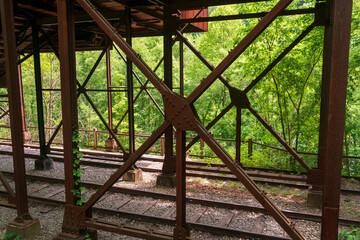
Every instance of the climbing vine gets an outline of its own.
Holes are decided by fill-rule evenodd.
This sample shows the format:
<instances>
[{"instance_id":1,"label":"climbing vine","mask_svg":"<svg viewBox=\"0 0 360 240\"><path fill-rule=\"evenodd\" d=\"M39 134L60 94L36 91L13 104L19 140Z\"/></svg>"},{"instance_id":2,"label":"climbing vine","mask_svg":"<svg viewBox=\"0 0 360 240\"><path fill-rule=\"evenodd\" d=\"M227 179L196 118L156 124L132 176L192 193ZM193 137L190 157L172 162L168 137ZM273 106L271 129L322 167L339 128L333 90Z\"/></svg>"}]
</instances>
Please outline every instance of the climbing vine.
<instances>
[{"instance_id":1,"label":"climbing vine","mask_svg":"<svg viewBox=\"0 0 360 240\"><path fill-rule=\"evenodd\" d=\"M80 166L80 160L83 156L79 149L80 149L80 136L78 130L73 131L72 143L73 149L72 147L73 156L73 167L74 185L75 185L73 190L71 190L74 196L76 201L76 205L80 206L83 205L86 195L82 193L86 191L85 187L80 186L82 182L81 179L81 174L85 173L83 169Z\"/></svg>"}]
</instances>

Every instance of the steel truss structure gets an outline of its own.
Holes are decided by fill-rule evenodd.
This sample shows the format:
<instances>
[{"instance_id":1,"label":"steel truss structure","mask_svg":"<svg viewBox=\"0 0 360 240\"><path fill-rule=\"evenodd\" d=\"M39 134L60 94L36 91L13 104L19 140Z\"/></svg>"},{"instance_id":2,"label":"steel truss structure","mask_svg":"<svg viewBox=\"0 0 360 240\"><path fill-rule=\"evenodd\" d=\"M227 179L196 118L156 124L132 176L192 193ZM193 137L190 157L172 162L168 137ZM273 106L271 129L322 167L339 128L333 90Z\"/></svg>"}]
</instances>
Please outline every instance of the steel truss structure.
<instances>
[{"instance_id":1,"label":"steel truss structure","mask_svg":"<svg viewBox=\"0 0 360 240\"><path fill-rule=\"evenodd\" d=\"M345 119L345 107L352 4L351 0L338 0L316 1L316 7L311 9L286 10L293 0L279 0L269 12L215 17L208 17L206 8L210 6L259 2L263 0L234 0L190 1L171 0L135 1L57 0L55 5L45 8L37 4L31 5L19 0L1 0L1 15L4 56L1 60L5 63L1 75L6 77L8 93L15 176L15 193L0 174L0 179L10 195L8 206L16 208L18 217L13 222L25 225L33 220L28 211L23 142L23 135L18 133L26 129L22 112L23 104L18 65L33 55L36 81L40 146L42 159L37 164L38 168L50 168L46 155L57 133L63 126L66 205L62 231L59 235L59 239L78 239L88 228L107 231L148 239L188 239L190 230L186 221L186 187L185 164L186 151L201 138L215 153L286 232L293 239L305 239L295 226L268 198L259 188L244 170L240 162L240 138L237 139L237 151L235 160L220 145L209 132L210 128L234 106L237 110L237 137L241 130L241 109L247 109L284 147L301 165L307 171L307 183L323 192L322 226L321 239L337 239L342 155L342 143ZM251 105L247 93L303 39L316 27L325 27L322 86L318 168L311 168L302 158L270 125ZM92 219L92 207L128 170L135 167L136 161L165 133L165 157L163 173L172 174L176 172L176 225L173 235ZM72 141L74 133L78 131L78 119L77 100L81 94L86 98L124 154L125 162L82 206L78 206L72 192L76 187L74 174L74 149L78 149L77 144ZM235 88L221 75L256 39L279 15L315 14L314 22L309 26L256 78L244 89ZM262 18L258 23L215 68L186 38L183 32L205 30L204 22L248 18ZM42 91L39 54L41 50L54 52L60 61L62 112L63 120L46 145L41 96ZM164 121L139 148L135 150L134 111L134 102L144 90L164 117ZM111 93L118 90L111 89L110 58L110 49L113 45L127 65L127 79L128 109L117 124L113 124ZM229 89L231 103L207 126L202 126L193 103L218 79ZM212 71L186 99L183 95L183 57L182 53L184 44ZM95 70L104 56L106 56L109 112L109 122L104 118L88 94L86 86ZM164 40L164 56L153 71L132 48L132 37L143 35L162 35ZM77 82L75 53L77 49L88 50L101 49L102 51L83 84ZM81 45L77 41L78 34L75 30L75 25L86 21L95 24L104 35L102 45ZM173 92L172 59L172 46L176 41L180 41L180 61L181 65L180 84L180 95ZM47 18L35 19L24 25L21 32L15 26L14 7L21 8L49 15ZM114 132L127 115L129 120L129 150L127 151ZM151 83L162 96L165 109L161 108L147 89L147 83ZM117 15L111 12L105 12L101 2L122 6ZM133 16L140 13L152 18L140 22L135 29L132 23ZM194 131L199 136L186 146L185 136L187 131ZM142 87L138 95L134 97L133 76ZM160 79L155 72L164 61L164 80ZM146 83L142 82L133 69L135 65L147 79ZM49 35L46 24L57 26L57 34ZM192 15L186 18L178 18L179 12L192 10ZM175 132L176 152L173 154L173 136ZM19 50L27 55L18 61ZM30 48L25 44L29 39L32 35ZM23 32L22 41L17 40ZM31 25L31 34L26 34ZM3 108L4 115L8 112Z\"/></svg>"}]
</instances>

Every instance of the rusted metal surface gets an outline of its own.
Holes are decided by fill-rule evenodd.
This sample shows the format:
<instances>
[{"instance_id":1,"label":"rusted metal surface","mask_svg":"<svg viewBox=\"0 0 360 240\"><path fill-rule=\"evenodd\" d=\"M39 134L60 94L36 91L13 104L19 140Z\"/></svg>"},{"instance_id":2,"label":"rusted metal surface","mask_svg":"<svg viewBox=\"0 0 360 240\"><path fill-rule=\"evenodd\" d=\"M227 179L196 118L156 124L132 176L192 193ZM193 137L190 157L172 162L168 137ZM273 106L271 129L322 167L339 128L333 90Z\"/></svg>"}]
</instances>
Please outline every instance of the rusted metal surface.
<instances>
[{"instance_id":1,"label":"rusted metal surface","mask_svg":"<svg viewBox=\"0 0 360 240\"><path fill-rule=\"evenodd\" d=\"M324 3L316 4L316 9L285 10L292 0L280 0L270 12L208 18L206 7L234 3L260 2L263 0L221 1L173 1L168 5L151 2L150 6L132 6L127 2L118 1L110 4L119 11L119 15L115 17L103 9L108 9L109 1L85 0L76 0L83 9L79 9L80 15L75 18L73 11L74 0L57 0L57 11L48 6L19 5L33 12L40 17L39 21L52 25L53 18L44 19L43 15L58 16L59 36L59 47L61 67L63 114L64 120L64 151L66 198L66 208L63 229L66 234L80 234L79 230L88 227L146 238L154 238L154 233L98 221L91 219L92 208L124 173L165 133L165 159L163 172L175 172L175 166L168 163L176 163L173 154L173 128L176 128L177 145L176 150L177 191L176 226L173 235L159 235L158 238L187 239L188 227L185 216L186 200L185 188L186 165L185 161L186 151L201 138L225 164L293 239L305 239L286 217L284 213L277 209L249 176L256 176L257 173L245 172L240 163L241 131L241 108L248 109L306 170L308 183L321 186L324 181L323 239L331 239L337 236L337 232L341 171L341 153L346 85L349 34L350 30L351 0L341 5L339 0L327 1L327 8L329 16L325 16ZM302 158L252 107L246 94L316 26L326 25L321 115L319 149L319 169L312 169ZM113 128L111 112L109 110L109 125L105 120L87 93L86 85L109 46L104 49L82 86L76 79L75 52L74 26L81 21L98 24L97 30L104 32L125 54L127 59L120 54L127 64L127 73L128 109L114 129L118 128L127 113L129 118L129 153L127 153L117 138ZM78 148L72 142L72 135L77 129L77 117L76 102L80 94L84 95L124 154L125 161L113 175L90 198L82 207L75 206L75 199L70 192L74 187L72 147ZM314 22L300 35L255 79L243 91L235 88L221 75L279 15L316 13ZM186 24L184 30L194 22L202 23L197 26L204 29L203 21L238 19L251 17L263 17L255 27L225 58L217 67L212 66L179 31L173 40L171 36L177 29L176 23ZM145 90L155 105L165 116L164 122L145 142L139 149L135 150L134 113L133 104L140 95ZM205 128L200 122L193 104L212 84L216 79L220 80L230 91L231 103ZM152 29L164 36L164 56L153 72L131 46L131 36L140 36L138 31L143 28ZM236 156L235 160L226 152L208 131L211 127L229 111L233 106L237 107L236 144ZM202 62L212 71L187 98L182 97L184 93L183 55L183 44L187 45ZM172 86L172 45L180 38L180 95L174 93ZM150 82L162 95L165 109L164 113L145 86ZM108 99L111 110L110 58L107 53ZM175 20L174 15L180 10L190 10L186 14L194 18L187 20L181 19ZM141 84L141 89L137 96L133 99L133 74ZM185 146L186 131L195 131L198 135L191 143ZM132 62L145 76L148 80L143 84L132 68ZM150 24L139 21L139 13L157 19ZM155 73L164 59L164 82ZM122 27L115 29L110 19L121 20L119 24L126 23L126 28ZM61 123L47 146L47 150L61 127ZM284 179L288 177L274 174L268 177ZM50 49L56 53L56 46L48 41ZM25 181L24 176L18 176L17 182ZM11 72L13 65L7 66L6 70ZM32 54L37 55L38 51L35 46ZM9 30L12 35L15 28ZM335 182L335 191L331 191ZM159 8L152 8L154 3ZM197 12L196 7L203 8ZM7 34L3 26L5 38ZM75 213L77 218L71 218ZM332 20L326 23L327 18ZM85 16L84 11L90 16Z\"/></svg>"},{"instance_id":2,"label":"rusted metal surface","mask_svg":"<svg viewBox=\"0 0 360 240\"><path fill-rule=\"evenodd\" d=\"M173 47L172 40L172 33L173 27L172 29L173 19L171 13L168 8L164 8L164 34L163 38L164 66L164 82L170 91L173 89L173 72L172 70L173 66L172 45ZM174 174L176 170L175 169L175 159L173 151L173 130L171 124L165 131L165 148L164 152L165 152L164 162L163 166L162 173L167 174ZM165 119L169 119L169 113L167 112L165 106Z\"/></svg>"},{"instance_id":3,"label":"rusted metal surface","mask_svg":"<svg viewBox=\"0 0 360 240\"><path fill-rule=\"evenodd\" d=\"M66 204L61 234L68 234L79 235L80 231L78 218L74 219L75 204L79 199L74 197L72 191L75 189L79 190L79 185L75 186L75 181L77 180L74 175L74 162L76 152L79 148L78 144L75 140L73 143L73 137L78 130L78 124L76 76L75 44L74 13L74 0L58 0L57 3L58 14L59 48L60 65L61 93L62 106L63 128L64 156L64 173L66 181L65 184L65 196Z\"/></svg>"},{"instance_id":4,"label":"rusted metal surface","mask_svg":"<svg viewBox=\"0 0 360 240\"><path fill-rule=\"evenodd\" d=\"M14 222L24 223L24 221L31 218L28 211L27 192L25 174L25 167L23 139L23 130L21 112L21 99L18 72L18 68L15 33L13 9L13 1L0 1L1 16L2 30L4 42L4 52L5 60L6 78L8 93L10 117L12 144L14 170L15 187L16 197L15 201L17 208L17 217Z\"/></svg>"},{"instance_id":5,"label":"rusted metal surface","mask_svg":"<svg viewBox=\"0 0 360 240\"><path fill-rule=\"evenodd\" d=\"M22 76L21 64L18 64L18 72L19 84L19 88L21 99L20 98L21 109L21 113L22 121L23 131L25 131L27 130L26 127L25 112L24 99L23 91ZM4 115L0 116L0 120L3 116L7 115L11 115L7 112L9 111L4 111Z\"/></svg>"},{"instance_id":6,"label":"rusted metal surface","mask_svg":"<svg viewBox=\"0 0 360 240\"><path fill-rule=\"evenodd\" d=\"M188 235L190 230L186 223L186 163L185 142L186 132L181 129L177 128L176 135L176 227L174 231L174 239L183 239ZM176 232L177 232L183 237L176 238Z\"/></svg>"},{"instance_id":7,"label":"rusted metal surface","mask_svg":"<svg viewBox=\"0 0 360 240\"><path fill-rule=\"evenodd\" d=\"M135 150L135 131L134 126L135 122L134 117L134 98L133 93L134 89L133 76L133 66L131 61L128 57L126 61L127 67L127 82L128 104L128 109L129 141L129 152L130 154L134 152ZM131 9L128 7L125 8L126 28L126 42L130 45L128 46L132 46L132 30L131 21L132 23L131 16Z\"/></svg>"},{"instance_id":8,"label":"rusted metal surface","mask_svg":"<svg viewBox=\"0 0 360 240\"><path fill-rule=\"evenodd\" d=\"M45 125L43 109L43 105L42 82L41 67L40 56L39 33L37 23L33 21L32 28L33 51L34 67L34 71L36 91L37 116L38 124L38 134L39 138L40 150L41 155L38 162L35 163L35 168L43 170L44 168L44 160L47 158L46 153L47 152L46 148L45 129L44 130Z\"/></svg>"},{"instance_id":9,"label":"rusted metal surface","mask_svg":"<svg viewBox=\"0 0 360 240\"><path fill-rule=\"evenodd\" d=\"M110 60L111 55L110 54L111 46L108 46L106 50L106 71L107 83L107 87L108 93L107 91L108 109L108 117L109 125L110 129L113 129L113 123L112 104L112 98L111 85L112 87L111 80L111 58ZM110 138L112 137L110 133Z\"/></svg>"},{"instance_id":10,"label":"rusted metal surface","mask_svg":"<svg viewBox=\"0 0 360 240\"><path fill-rule=\"evenodd\" d=\"M213 82L254 40L276 17L279 13L292 2L284 0L279 2L239 44L219 65L194 91L186 100L173 94L159 79L151 70L124 41L116 32L112 31L111 27L101 15L96 10L89 1L83 0L77 0L80 4L99 25L133 62L153 84L164 97L165 108L167 113L171 110L175 112L169 116L176 128L183 130L195 130L213 150L228 166L258 200L274 217L277 222L282 226L289 235L295 239L304 239L296 229L286 218L261 192L252 181L240 167L235 165L230 156L213 140L212 136L208 134L207 130L200 125L193 114L188 104L194 102ZM92 206L116 180L122 174L121 167L115 174L111 176L104 186L97 191L85 205L86 208ZM184 111L184 116L185 122L180 122L176 115ZM164 127L170 124L165 122L156 132L158 132ZM130 160L134 154L124 163L133 164ZM177 234L183 235L183 231L178 230ZM146 148L149 147L145 142L142 147ZM173 108L166 107L166 104L170 104Z\"/></svg>"},{"instance_id":11,"label":"rusted metal surface","mask_svg":"<svg viewBox=\"0 0 360 240\"><path fill-rule=\"evenodd\" d=\"M330 62L329 66L331 67L327 76L329 83L328 108L326 132L325 158L324 175L324 195L323 204L322 239L337 239L338 233L338 220L340 195L342 162L343 144L343 140L345 124L345 108L348 70L349 52L351 25L352 0L345 1L336 0L328 2L329 19L327 33L328 43L332 47L328 47Z\"/></svg>"}]
</instances>

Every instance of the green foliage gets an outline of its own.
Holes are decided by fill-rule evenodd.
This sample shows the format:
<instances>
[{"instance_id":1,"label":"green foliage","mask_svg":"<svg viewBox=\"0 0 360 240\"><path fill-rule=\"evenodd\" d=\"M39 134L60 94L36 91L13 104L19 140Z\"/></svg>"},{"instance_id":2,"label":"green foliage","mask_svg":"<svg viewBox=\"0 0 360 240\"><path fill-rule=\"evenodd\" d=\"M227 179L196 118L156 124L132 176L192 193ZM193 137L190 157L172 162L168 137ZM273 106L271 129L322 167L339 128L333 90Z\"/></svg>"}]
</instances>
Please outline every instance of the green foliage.
<instances>
[{"instance_id":1,"label":"green foliage","mask_svg":"<svg viewBox=\"0 0 360 240\"><path fill-rule=\"evenodd\" d=\"M85 240L91 240L90 235L88 234L85 235Z\"/></svg>"},{"instance_id":2,"label":"green foliage","mask_svg":"<svg viewBox=\"0 0 360 240\"><path fill-rule=\"evenodd\" d=\"M10 234L6 234L4 237L0 236L0 239L3 240L20 240L20 237L18 236L14 233L8 233Z\"/></svg>"},{"instance_id":3,"label":"green foliage","mask_svg":"<svg viewBox=\"0 0 360 240\"><path fill-rule=\"evenodd\" d=\"M360 237L360 228L353 228L349 230L344 229L341 231L340 231L338 239L343 240L358 240Z\"/></svg>"},{"instance_id":4,"label":"green foliage","mask_svg":"<svg viewBox=\"0 0 360 240\"><path fill-rule=\"evenodd\" d=\"M322 45L324 36L323 27L316 27L253 88L247 93L250 103L269 124L297 151L310 152L317 152L320 111L321 77L323 52ZM222 75L234 86L243 90L301 34L314 21L314 14L283 16L276 19L240 56ZM360 133L359 129L360 109L360 1L354 1L351 38L344 146L344 155L360 155ZM259 21L258 18L209 22L208 32L184 34L188 39L213 66L217 66L228 54L254 27ZM228 89L217 79L193 105L202 123L207 125L231 102ZM248 157L246 143L241 147L241 160L245 166L273 167L291 170L302 171L302 167L287 153L262 147L254 147L253 155ZM119 87L112 95L114 126L123 117L128 105L127 92L123 91L126 86L126 65L114 48L111 52L111 73L112 85ZM165 119L146 93L142 91L135 103L135 132L140 133L152 133ZM210 74L210 70L201 62L189 48L184 47L184 81L186 97ZM29 58L22 65L26 120L28 126L37 126L37 119L33 59ZM278 147L283 147L249 111L242 109L242 118L241 139L252 138L254 142L259 142ZM163 37L133 38L133 48L153 70L163 55ZM276 2L267 1L258 3L236 4L209 8L209 16L220 16L269 11ZM59 63L53 53L41 53L43 88L60 88ZM44 91L43 96L46 127L55 127L61 121L61 104L59 91ZM82 94L78 99L79 129L91 129L96 128L100 131L107 131L100 119ZM236 129L236 108L232 109L210 129L215 138L235 139ZM80 51L76 53L77 67L77 79L83 84L101 51ZM106 62L104 57L87 84L88 89L106 89ZM105 117L108 113L106 92L87 91L89 96L101 114ZM173 45L173 83L175 92L179 93L179 44ZM346 158L343 163L343 175L360 176L360 161ZM74 148L74 165L75 187L81 184L80 175L84 173L79 167L81 155L78 148ZM315 6L315 0L295 0L287 9L311 8ZM158 104L160 109L164 110L162 95L148 82L149 93ZM93 138L86 133L80 132L73 140L74 144L82 143L93 144ZM211 156L203 160L209 163L220 162L206 144L202 154ZM233 143L223 141L219 142L234 158L236 150ZM128 132L128 121L126 115L118 128L118 132ZM98 143L100 147L108 137L108 133L98 133ZM316 166L316 157L304 155L304 160L312 166ZM142 83L147 82L146 77L134 66L135 72ZM134 96L140 92L141 84L134 78ZM201 151L198 143L191 148L192 154L200 155ZM8 129L0 128L0 137L10 137ZM128 141L127 136L119 136L120 141L127 149ZM159 77L163 78L163 64L156 72ZM8 116L0 120L0 124L8 125L9 121ZM31 129L33 140L38 138L36 129ZM136 138L138 147L146 138ZM48 140L53 131L47 129L46 136ZM54 140L61 143L61 134ZM189 132L188 136L195 136L195 132ZM8 108L4 103L0 103L1 107ZM2 89L0 94L5 94L6 90ZM152 150L159 150L157 145Z\"/></svg>"},{"instance_id":5,"label":"green foliage","mask_svg":"<svg viewBox=\"0 0 360 240\"><path fill-rule=\"evenodd\" d=\"M70 192L72 192L74 196L76 201L76 205L77 205L81 206L86 198L86 194L82 194L86 191L85 187L81 187L81 174L85 173L83 169L80 166L80 160L83 156L83 154L79 151L80 139L79 130L74 130L76 131L73 131L72 141L73 145L73 172L75 188Z\"/></svg>"}]
</instances>

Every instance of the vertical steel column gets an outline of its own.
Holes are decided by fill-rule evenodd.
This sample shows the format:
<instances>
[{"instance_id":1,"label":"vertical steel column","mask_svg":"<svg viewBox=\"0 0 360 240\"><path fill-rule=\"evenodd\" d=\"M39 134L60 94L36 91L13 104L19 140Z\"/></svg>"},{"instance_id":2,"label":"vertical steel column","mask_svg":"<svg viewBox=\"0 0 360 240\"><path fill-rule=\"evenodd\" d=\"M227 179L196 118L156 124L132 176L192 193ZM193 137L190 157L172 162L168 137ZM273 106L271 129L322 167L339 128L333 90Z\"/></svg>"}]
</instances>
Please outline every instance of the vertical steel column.
<instances>
[{"instance_id":1,"label":"vertical steel column","mask_svg":"<svg viewBox=\"0 0 360 240\"><path fill-rule=\"evenodd\" d=\"M133 86L133 72L132 74L133 68L132 62L127 56L127 76L128 108L129 132L129 152L130 154L134 152L135 150L135 138L134 119L134 107ZM126 8L125 12L126 16L126 40L129 45L132 46L132 37L131 16L131 8L127 7Z\"/></svg>"},{"instance_id":2,"label":"vertical steel column","mask_svg":"<svg viewBox=\"0 0 360 240\"><path fill-rule=\"evenodd\" d=\"M341 175L344 131L345 121L345 113L346 95L348 68L350 38L351 26L352 0L333 0L327 2L330 12L330 20L327 32L329 54L329 67L328 77L329 85L327 125L326 136L324 186L324 196L322 216L322 225L321 238L325 240L337 239L338 233L338 224L339 210Z\"/></svg>"},{"instance_id":3,"label":"vertical steel column","mask_svg":"<svg viewBox=\"0 0 360 240\"><path fill-rule=\"evenodd\" d=\"M174 239L186 239L186 237L189 233L189 229L186 223L186 131L182 131L181 129L177 129L176 134L176 193L176 227L174 230Z\"/></svg>"},{"instance_id":4,"label":"vertical steel column","mask_svg":"<svg viewBox=\"0 0 360 240\"><path fill-rule=\"evenodd\" d=\"M65 191L66 205L71 207L75 205L75 199L71 191L74 189L74 181L75 181L73 173L74 168L73 163L74 156L73 149L78 149L78 145L72 139L74 133L78 131L78 119L77 98L76 75L75 46L74 6L74 0L57 0L58 23L59 39L60 68L61 84L62 113L63 119L64 160L65 180Z\"/></svg>"},{"instance_id":5,"label":"vertical steel column","mask_svg":"<svg viewBox=\"0 0 360 240\"><path fill-rule=\"evenodd\" d=\"M108 103L108 113L109 125L110 129L113 129L113 125L112 106L112 101L111 82L111 65L110 54L111 44L107 47L106 52L106 65L107 87L108 93L107 91ZM109 134L109 138L112 138L112 136L113 135Z\"/></svg>"},{"instance_id":6,"label":"vertical steel column","mask_svg":"<svg viewBox=\"0 0 360 240\"><path fill-rule=\"evenodd\" d=\"M40 54L40 50L38 32L38 27L36 22L34 21L32 25L32 33L33 47L34 69L35 79L36 91L37 113L38 125L38 129L40 149L40 158L35 161L35 168L39 170L48 170L53 168L52 162L49 164L45 164L45 159L47 159L46 153L47 153L44 124L45 124L44 119L43 107L42 84Z\"/></svg>"},{"instance_id":7,"label":"vertical steel column","mask_svg":"<svg viewBox=\"0 0 360 240\"><path fill-rule=\"evenodd\" d=\"M18 68L16 46L15 29L14 25L13 4L12 0L0 1L1 15L2 31L4 42L4 52L5 60L6 78L8 93L10 117L11 134L13 155L14 173L15 187L16 195L17 217L15 221L23 219L27 216L29 216L28 209L27 192L25 174L24 146L23 143L23 130L21 112L21 98L19 89L20 89L18 78Z\"/></svg>"},{"instance_id":8,"label":"vertical steel column","mask_svg":"<svg viewBox=\"0 0 360 240\"><path fill-rule=\"evenodd\" d=\"M26 127L25 114L24 103L23 90L22 75L21 64L18 64L18 70L19 88L20 97L21 115L23 131L25 132L27 131Z\"/></svg>"},{"instance_id":9,"label":"vertical steel column","mask_svg":"<svg viewBox=\"0 0 360 240\"><path fill-rule=\"evenodd\" d=\"M173 85L172 76L172 42L171 25L170 20L171 22L171 14L168 8L165 5L164 10L164 15L163 19L164 27L163 47L164 55L164 82L172 91ZM163 169L163 173L170 174L175 172L174 166L176 165L171 163L174 161L173 154L173 130L171 125L165 130L165 153ZM166 119L166 112L165 117Z\"/></svg>"},{"instance_id":10,"label":"vertical steel column","mask_svg":"<svg viewBox=\"0 0 360 240\"><path fill-rule=\"evenodd\" d=\"M241 159L241 117L242 119L241 112L241 108L237 108L236 126L236 155L235 160L240 163Z\"/></svg>"},{"instance_id":11,"label":"vertical steel column","mask_svg":"<svg viewBox=\"0 0 360 240\"><path fill-rule=\"evenodd\" d=\"M329 95L330 76L331 68L331 56L332 34L333 30L331 24L327 23L324 30L323 56L322 78L321 89L320 123L319 126L319 132L318 155L318 166L317 166L319 170L324 171L325 167L325 161L326 141L328 121ZM328 23L330 17L330 4L331 3L327 2L326 18Z\"/></svg>"},{"instance_id":12,"label":"vertical steel column","mask_svg":"<svg viewBox=\"0 0 360 240\"><path fill-rule=\"evenodd\" d=\"M180 72L179 76L180 80L180 95L183 96L184 96L184 47L183 49L184 45L182 38L181 40L180 38L179 43L180 60Z\"/></svg>"}]
</instances>

